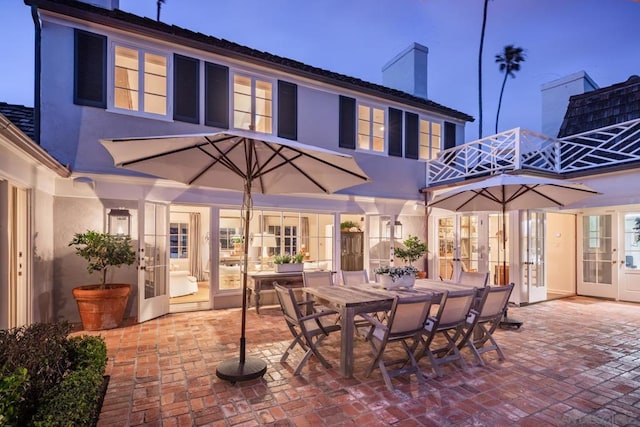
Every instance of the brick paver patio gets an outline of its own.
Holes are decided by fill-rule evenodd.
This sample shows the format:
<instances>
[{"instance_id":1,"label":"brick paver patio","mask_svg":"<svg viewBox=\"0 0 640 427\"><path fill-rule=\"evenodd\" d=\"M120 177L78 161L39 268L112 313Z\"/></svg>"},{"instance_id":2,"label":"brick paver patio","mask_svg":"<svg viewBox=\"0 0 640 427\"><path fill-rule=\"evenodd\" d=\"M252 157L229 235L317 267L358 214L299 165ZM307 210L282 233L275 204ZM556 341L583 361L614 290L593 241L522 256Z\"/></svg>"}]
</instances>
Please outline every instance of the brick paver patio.
<instances>
[{"instance_id":1,"label":"brick paver patio","mask_svg":"<svg viewBox=\"0 0 640 427\"><path fill-rule=\"evenodd\" d=\"M509 315L525 322L520 330L499 330L496 334L508 360L499 363L493 351L485 367L471 366L465 372L456 366L446 367L446 375L438 379L427 379L424 385L402 377L394 379L395 392L387 391L378 369L367 379L363 373L371 358L368 344L360 339L355 343L356 369L354 379L342 379L338 373L339 353L339 334L329 337L321 346L334 368L326 369L312 357L298 377L292 375L292 363L281 364L278 359L292 338L277 308L265 308L258 316L252 308L247 315L247 354L263 358L269 366L263 379L233 384L218 379L215 374L217 363L238 355L240 309L172 314L141 324L100 332L108 346L110 381L99 421L99 426L243 426L266 425L291 426L576 426L640 426L640 305L580 297L572 297L511 309ZM426 357L420 363L426 373L431 371ZM292 362L299 360L303 352L295 351ZM474 361L465 349L466 360Z\"/></svg>"}]
</instances>

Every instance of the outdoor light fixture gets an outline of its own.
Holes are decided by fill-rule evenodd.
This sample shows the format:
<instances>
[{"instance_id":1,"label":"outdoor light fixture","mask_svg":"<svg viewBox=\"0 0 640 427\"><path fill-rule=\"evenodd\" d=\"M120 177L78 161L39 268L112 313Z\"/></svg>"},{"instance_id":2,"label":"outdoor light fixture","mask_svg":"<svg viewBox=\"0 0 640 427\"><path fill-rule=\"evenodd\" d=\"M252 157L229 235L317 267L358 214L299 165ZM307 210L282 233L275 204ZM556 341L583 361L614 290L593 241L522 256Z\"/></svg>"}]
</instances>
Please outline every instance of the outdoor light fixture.
<instances>
[{"instance_id":1,"label":"outdoor light fixture","mask_svg":"<svg viewBox=\"0 0 640 427\"><path fill-rule=\"evenodd\" d=\"M122 208L118 208L116 209L110 209L108 215L108 230L109 234L116 235L130 235L131 223L131 215L128 209Z\"/></svg>"}]
</instances>

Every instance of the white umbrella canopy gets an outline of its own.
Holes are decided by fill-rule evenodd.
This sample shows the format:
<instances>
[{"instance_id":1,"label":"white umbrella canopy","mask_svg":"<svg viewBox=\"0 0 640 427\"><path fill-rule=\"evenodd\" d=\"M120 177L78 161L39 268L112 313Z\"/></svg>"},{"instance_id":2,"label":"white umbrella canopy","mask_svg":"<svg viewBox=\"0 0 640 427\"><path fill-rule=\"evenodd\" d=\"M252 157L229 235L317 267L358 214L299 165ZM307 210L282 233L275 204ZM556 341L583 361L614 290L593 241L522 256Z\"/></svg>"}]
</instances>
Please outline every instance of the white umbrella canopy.
<instances>
[{"instance_id":1,"label":"white umbrella canopy","mask_svg":"<svg viewBox=\"0 0 640 427\"><path fill-rule=\"evenodd\" d=\"M455 211L500 211L554 207L562 207L599 193L585 185L569 181L528 175L522 175L500 174L471 183L451 188L435 191L431 200L429 206Z\"/></svg>"},{"instance_id":2,"label":"white umbrella canopy","mask_svg":"<svg viewBox=\"0 0 640 427\"><path fill-rule=\"evenodd\" d=\"M554 207L563 207L599 193L585 185L569 181L522 174L499 174L470 183L450 188L435 191L428 206L460 212L487 211L499 211L502 215L502 252L506 254L506 224L505 213L509 210L519 210ZM507 318L506 314L501 324L519 327L523 322ZM503 259L503 279L502 283L506 284L506 259Z\"/></svg>"},{"instance_id":3,"label":"white umbrella canopy","mask_svg":"<svg viewBox=\"0 0 640 427\"><path fill-rule=\"evenodd\" d=\"M305 194L330 193L369 181L368 177L351 156L336 152L280 138L243 131L225 131L220 133L188 135L130 138L104 139L100 141L114 159L114 163L118 167L184 183L188 185L242 191L244 196L243 201L244 241L248 242L253 193L268 194ZM242 312L240 347L240 357L221 362L217 369L217 377L233 382L261 377L266 371L266 363L258 358L245 356L247 296L248 244L244 244Z\"/></svg>"},{"instance_id":4,"label":"white umbrella canopy","mask_svg":"<svg viewBox=\"0 0 640 427\"><path fill-rule=\"evenodd\" d=\"M153 137L106 139L100 141L112 156L116 166L192 185L245 191L248 179L251 184L251 192L263 194L330 193L369 181L368 177L351 156L336 152L280 138L241 131L226 131L221 133Z\"/></svg>"}]
</instances>

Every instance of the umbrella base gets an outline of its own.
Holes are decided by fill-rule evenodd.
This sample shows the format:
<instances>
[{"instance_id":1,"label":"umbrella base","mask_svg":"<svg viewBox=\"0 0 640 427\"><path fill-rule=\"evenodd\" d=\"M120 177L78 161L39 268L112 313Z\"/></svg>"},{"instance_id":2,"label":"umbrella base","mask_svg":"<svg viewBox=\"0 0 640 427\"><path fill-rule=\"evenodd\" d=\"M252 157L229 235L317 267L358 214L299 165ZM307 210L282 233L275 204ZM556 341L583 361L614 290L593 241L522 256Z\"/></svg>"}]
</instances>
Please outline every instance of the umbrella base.
<instances>
[{"instance_id":1,"label":"umbrella base","mask_svg":"<svg viewBox=\"0 0 640 427\"><path fill-rule=\"evenodd\" d=\"M500 327L504 329L518 329L522 326L523 322L522 321L511 318L510 318L506 316L500 321Z\"/></svg>"},{"instance_id":2,"label":"umbrella base","mask_svg":"<svg viewBox=\"0 0 640 427\"><path fill-rule=\"evenodd\" d=\"M262 377L266 373L267 367L266 363L261 359L253 357L246 357L244 364L241 364L239 358L235 358L224 361L217 366L216 373L217 376L222 379L233 383L241 381L245 381Z\"/></svg>"}]
</instances>

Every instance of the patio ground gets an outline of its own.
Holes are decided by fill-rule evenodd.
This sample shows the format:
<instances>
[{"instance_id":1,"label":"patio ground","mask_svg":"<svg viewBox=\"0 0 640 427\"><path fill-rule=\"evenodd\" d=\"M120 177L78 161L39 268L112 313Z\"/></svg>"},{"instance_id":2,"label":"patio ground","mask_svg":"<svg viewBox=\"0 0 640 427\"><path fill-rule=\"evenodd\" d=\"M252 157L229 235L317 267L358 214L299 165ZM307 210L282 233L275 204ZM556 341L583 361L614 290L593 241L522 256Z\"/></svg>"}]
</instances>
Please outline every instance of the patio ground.
<instances>
[{"instance_id":1,"label":"patio ground","mask_svg":"<svg viewBox=\"0 0 640 427\"><path fill-rule=\"evenodd\" d=\"M218 379L214 373L220 360L238 356L241 310L225 310L172 314L141 324L100 332L107 342L109 360L107 370L110 380L99 422L99 426L247 426L260 425L297 426L562 426L573 425L640 426L640 305L581 297L572 297L510 309L509 316L525 321L520 330L500 330L495 334L508 359L500 363L492 351L485 367L471 366L465 372L458 367L446 367L446 375L439 379L428 378L423 386L401 377L394 379L395 392L388 392L377 368L368 379L363 374L371 358L368 344L360 339L355 344L356 368L354 379L342 379L339 374L339 334L329 337L321 347L334 368L326 369L312 357L298 377L293 376L293 364L279 362L279 358L292 339L279 310L266 308L258 315L250 308L247 317L247 354L260 357L268 363L267 374L261 379L233 384ZM426 357L420 363L426 372L431 371ZM291 358L296 363L303 354L298 349ZM466 360L473 362L470 353L465 349Z\"/></svg>"}]
</instances>

